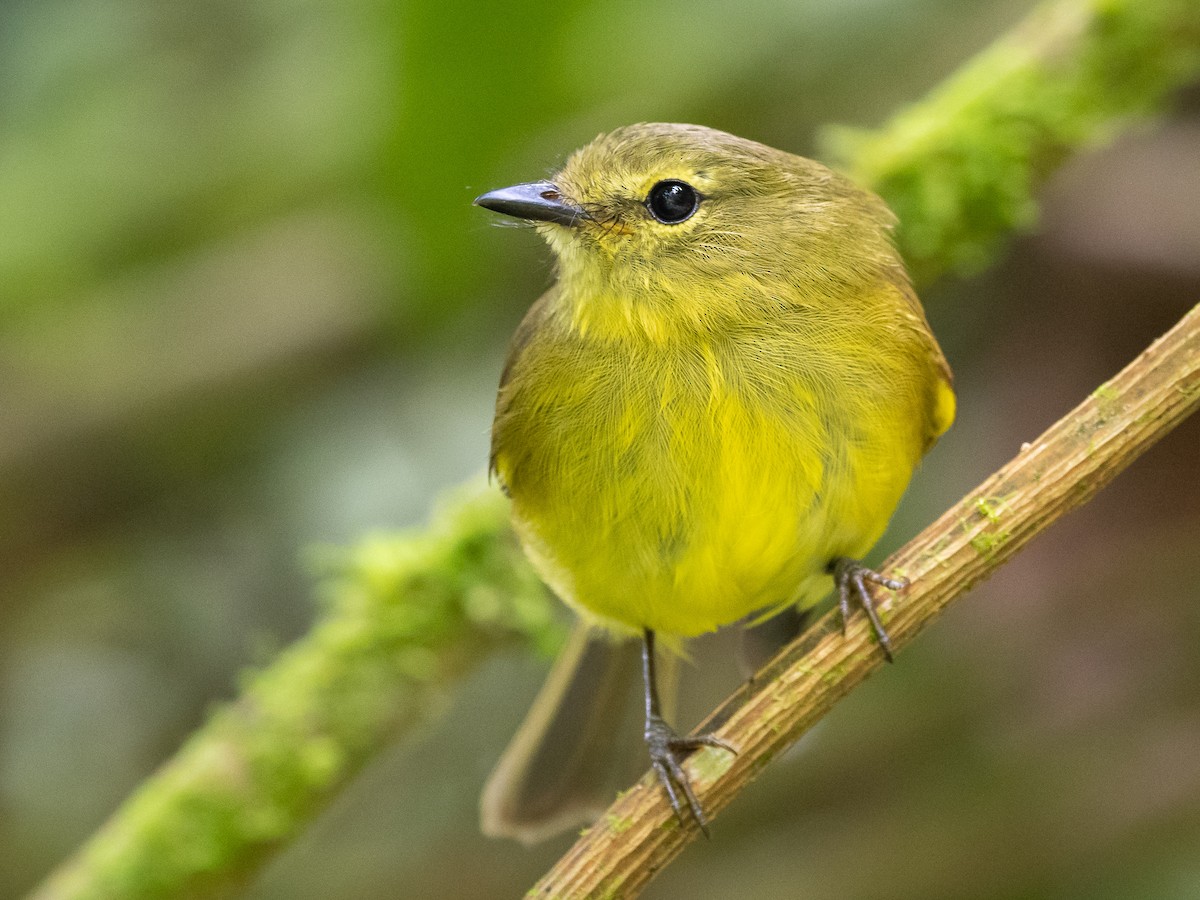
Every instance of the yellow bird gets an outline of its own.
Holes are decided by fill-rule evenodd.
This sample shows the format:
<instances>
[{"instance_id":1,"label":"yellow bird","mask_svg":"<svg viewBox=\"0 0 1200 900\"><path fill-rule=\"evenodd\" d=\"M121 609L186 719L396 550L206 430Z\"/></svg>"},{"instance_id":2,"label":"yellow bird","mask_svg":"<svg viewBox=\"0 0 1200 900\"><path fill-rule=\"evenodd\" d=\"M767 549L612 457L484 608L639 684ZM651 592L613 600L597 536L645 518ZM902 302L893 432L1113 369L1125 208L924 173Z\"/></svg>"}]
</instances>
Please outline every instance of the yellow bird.
<instances>
[{"instance_id":1,"label":"yellow bird","mask_svg":"<svg viewBox=\"0 0 1200 900\"><path fill-rule=\"evenodd\" d=\"M682 822L680 792L701 828L705 818L679 762L700 745L728 746L708 735L680 737L665 723L655 681L654 635L688 638L755 614L812 605L836 585L844 621L852 594L864 608L889 659L890 645L863 582L903 587L857 562L881 536L920 458L954 420L952 377L891 239L893 216L880 199L819 163L713 129L684 124L636 124L602 135L572 155L554 179L484 193L475 204L534 223L556 255L558 281L533 305L516 332L500 384L492 433L491 470L512 499L512 520L529 558L546 583L590 624L641 638L646 711L643 730L652 765ZM577 638L484 793L484 830L530 838L575 822L567 770L584 770L579 744L606 746L580 704L605 705L614 689L612 642Z\"/></svg>"}]
</instances>

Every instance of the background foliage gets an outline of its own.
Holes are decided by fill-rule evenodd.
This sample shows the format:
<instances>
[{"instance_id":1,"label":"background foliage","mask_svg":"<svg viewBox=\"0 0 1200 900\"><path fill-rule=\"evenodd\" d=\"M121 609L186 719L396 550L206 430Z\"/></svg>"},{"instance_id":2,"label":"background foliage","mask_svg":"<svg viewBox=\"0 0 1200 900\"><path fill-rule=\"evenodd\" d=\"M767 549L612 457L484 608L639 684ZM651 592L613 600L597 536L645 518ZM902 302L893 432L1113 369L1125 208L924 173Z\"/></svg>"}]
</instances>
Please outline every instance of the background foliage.
<instances>
[{"instance_id":1,"label":"background foliage","mask_svg":"<svg viewBox=\"0 0 1200 900\"><path fill-rule=\"evenodd\" d=\"M0 897L21 894L76 845L237 685L238 673L304 631L313 614L311 580L297 550L424 520L431 495L482 468L492 397L507 334L550 276L546 252L531 235L495 228L468 201L484 189L540 176L599 130L637 119L700 121L801 153L819 153L815 130L829 121L868 127L924 92L1026 12L1029 4L926 0L614 4L506 4L503 19L473 4L205 0L185 6L137 0L14 0L0 6L0 411ZM801 883L814 896L976 897L1192 897L1200 892L1200 601L1192 561L1200 533L1196 422L1166 440L1090 506L1045 537L844 706L720 820L714 841L689 853L646 894L791 897ZM1168 121L1073 163L1051 182L1039 228L986 274L928 290L926 304L960 381L961 420L921 471L887 541L899 543L1125 362L1200 297L1200 95L1179 96ZM475 793L534 692L544 662L508 657L491 661L452 703L438 728L394 746L247 890L250 897L396 896L494 897L520 894L560 851L485 842L474 829ZM696 716L736 680L725 637L701 642L689 706Z\"/></svg>"}]
</instances>

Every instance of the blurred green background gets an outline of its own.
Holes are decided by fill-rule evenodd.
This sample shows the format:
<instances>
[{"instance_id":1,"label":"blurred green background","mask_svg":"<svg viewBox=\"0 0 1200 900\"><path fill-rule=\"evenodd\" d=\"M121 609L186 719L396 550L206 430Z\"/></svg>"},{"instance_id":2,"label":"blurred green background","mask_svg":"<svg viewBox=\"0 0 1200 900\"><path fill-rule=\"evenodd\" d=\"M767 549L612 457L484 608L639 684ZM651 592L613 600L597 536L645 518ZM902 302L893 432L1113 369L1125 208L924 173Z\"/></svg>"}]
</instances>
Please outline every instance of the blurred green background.
<instances>
[{"instance_id":1,"label":"blurred green background","mask_svg":"<svg viewBox=\"0 0 1200 900\"><path fill-rule=\"evenodd\" d=\"M315 608L305 549L421 522L435 493L483 469L496 379L510 330L551 277L547 251L529 232L499 228L469 201L485 189L543 176L595 133L634 120L699 121L800 153L819 154L818 128L831 122L871 127L930 88L1029 9L1026 0L777 0L481 4L360 0L105 0L3 0L0 4L0 749L0 897L20 896L77 846L237 685L238 675L305 631ZM1194 898L1200 895L1200 478L1200 423L1190 422L970 597L761 778L645 895L776 898ZM958 375L961 419L921 470L884 544L912 535L1200 301L1200 90L1176 97L1165 119L1071 163L1049 183L1039 232L1014 242L990 272L924 290L930 318ZM514 656L489 660L461 690L436 728L393 745L245 891L249 898L520 896L567 844L530 849L481 839L474 824L477 790L531 700L547 662ZM728 636L700 641L685 726L736 684Z\"/></svg>"}]
</instances>

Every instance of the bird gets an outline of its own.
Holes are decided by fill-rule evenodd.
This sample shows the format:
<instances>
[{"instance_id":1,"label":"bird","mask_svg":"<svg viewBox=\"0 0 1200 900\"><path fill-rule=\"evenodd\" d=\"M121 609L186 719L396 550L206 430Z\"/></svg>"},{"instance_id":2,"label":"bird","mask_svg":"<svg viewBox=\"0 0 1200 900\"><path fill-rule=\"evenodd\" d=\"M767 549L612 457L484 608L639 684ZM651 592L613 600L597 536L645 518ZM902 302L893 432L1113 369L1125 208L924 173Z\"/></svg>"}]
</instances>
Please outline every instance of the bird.
<instances>
[{"instance_id":1,"label":"bird","mask_svg":"<svg viewBox=\"0 0 1200 900\"><path fill-rule=\"evenodd\" d=\"M557 277L517 327L499 380L488 470L511 500L511 521L527 556L546 585L580 615L581 624L483 794L484 831L534 840L595 813L596 800L573 781L595 781L596 757L611 754L615 720L640 653L644 715L640 724L652 767L679 821L693 820L707 834L707 819L680 762L700 746L737 749L714 735L679 735L670 725L660 696L656 641L678 654L681 641L748 618L810 608L833 590L845 624L857 603L890 661L893 650L867 584L900 590L906 585L860 562L883 533L919 461L956 418L954 380L892 238L896 219L881 199L819 162L702 125L639 122L602 134L572 154L552 178L486 192L474 204L531 224L552 249Z\"/></svg>"}]
</instances>

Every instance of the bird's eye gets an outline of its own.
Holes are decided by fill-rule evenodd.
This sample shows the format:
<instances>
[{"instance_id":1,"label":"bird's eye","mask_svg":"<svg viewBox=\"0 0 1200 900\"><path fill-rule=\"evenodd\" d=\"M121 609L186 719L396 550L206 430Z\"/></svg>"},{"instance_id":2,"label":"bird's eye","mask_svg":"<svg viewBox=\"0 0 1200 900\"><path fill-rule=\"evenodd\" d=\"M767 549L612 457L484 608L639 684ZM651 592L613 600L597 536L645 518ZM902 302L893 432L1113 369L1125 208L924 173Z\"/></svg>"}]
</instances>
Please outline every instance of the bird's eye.
<instances>
[{"instance_id":1,"label":"bird's eye","mask_svg":"<svg viewBox=\"0 0 1200 900\"><path fill-rule=\"evenodd\" d=\"M651 215L660 222L666 224L678 224L690 218L696 211L701 200L696 190L686 183L678 180L663 180L654 185L647 196L645 204Z\"/></svg>"}]
</instances>

